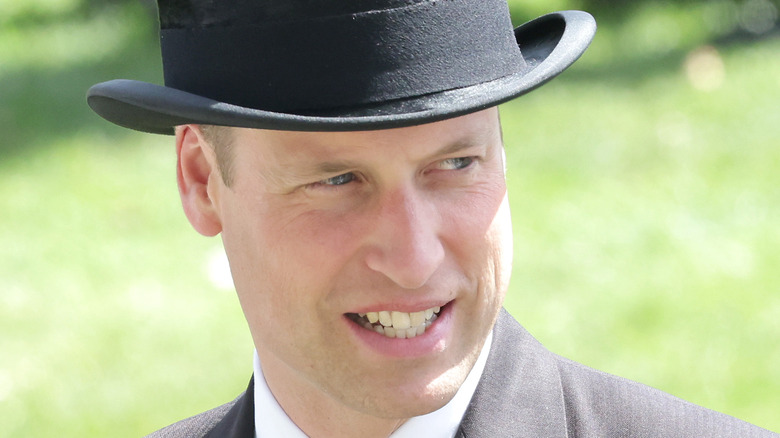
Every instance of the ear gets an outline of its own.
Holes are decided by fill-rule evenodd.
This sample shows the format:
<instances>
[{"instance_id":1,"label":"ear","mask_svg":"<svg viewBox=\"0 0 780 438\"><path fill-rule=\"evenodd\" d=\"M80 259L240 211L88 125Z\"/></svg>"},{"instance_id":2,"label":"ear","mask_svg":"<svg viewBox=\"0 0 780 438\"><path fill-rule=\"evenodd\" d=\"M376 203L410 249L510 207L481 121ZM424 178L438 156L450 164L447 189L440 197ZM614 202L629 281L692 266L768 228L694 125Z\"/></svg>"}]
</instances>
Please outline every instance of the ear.
<instances>
[{"instance_id":1,"label":"ear","mask_svg":"<svg viewBox=\"0 0 780 438\"><path fill-rule=\"evenodd\" d=\"M200 129L197 125L185 125L176 128L177 172L177 181L183 208L186 216L195 230L206 236L214 236L222 231L221 221L219 215L218 205L212 194L218 193L217 187L209 187L221 183L211 150L206 142Z\"/></svg>"}]
</instances>

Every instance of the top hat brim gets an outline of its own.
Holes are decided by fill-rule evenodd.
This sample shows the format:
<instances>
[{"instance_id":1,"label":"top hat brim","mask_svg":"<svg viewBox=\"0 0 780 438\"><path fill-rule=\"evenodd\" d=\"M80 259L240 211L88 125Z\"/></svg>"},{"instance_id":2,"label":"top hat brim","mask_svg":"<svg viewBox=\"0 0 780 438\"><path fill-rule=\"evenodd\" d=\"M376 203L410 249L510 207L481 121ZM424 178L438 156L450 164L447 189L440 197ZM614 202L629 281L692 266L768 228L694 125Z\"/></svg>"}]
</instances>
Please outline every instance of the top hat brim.
<instances>
[{"instance_id":1,"label":"top hat brim","mask_svg":"<svg viewBox=\"0 0 780 438\"><path fill-rule=\"evenodd\" d=\"M387 129L433 122L474 112L500 104L533 90L558 75L578 59L589 45L595 33L596 25L591 15L580 11L563 11L545 15L515 28L514 35L526 64L518 71L497 79L469 86L356 107L330 109L307 112L276 112L245 107L215 100L169 87L139 81L119 79L97 84L89 89L87 96L89 106L103 118L120 126L149 133L172 134L175 126L193 123L264 129L301 131L346 131Z\"/></svg>"}]
</instances>

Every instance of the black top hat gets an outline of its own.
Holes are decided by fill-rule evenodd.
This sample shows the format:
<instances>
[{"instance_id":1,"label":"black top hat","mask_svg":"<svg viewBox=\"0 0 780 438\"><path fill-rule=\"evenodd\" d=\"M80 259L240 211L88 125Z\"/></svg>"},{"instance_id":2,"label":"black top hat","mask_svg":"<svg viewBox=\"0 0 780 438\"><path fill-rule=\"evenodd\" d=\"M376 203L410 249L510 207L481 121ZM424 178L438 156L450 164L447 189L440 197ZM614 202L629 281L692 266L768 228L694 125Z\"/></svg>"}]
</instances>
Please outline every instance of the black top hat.
<instances>
[{"instance_id":1,"label":"black top hat","mask_svg":"<svg viewBox=\"0 0 780 438\"><path fill-rule=\"evenodd\" d=\"M232 0L159 0L162 52L165 86L130 80L113 80L92 86L87 94L90 107L105 119L122 126L146 132L171 134L175 125L197 123L283 130L328 131L383 129L431 122L486 109L528 92L559 74L580 56L591 42L596 26L590 14L577 11L558 12L540 17L512 30L506 0Z\"/></svg>"}]
</instances>

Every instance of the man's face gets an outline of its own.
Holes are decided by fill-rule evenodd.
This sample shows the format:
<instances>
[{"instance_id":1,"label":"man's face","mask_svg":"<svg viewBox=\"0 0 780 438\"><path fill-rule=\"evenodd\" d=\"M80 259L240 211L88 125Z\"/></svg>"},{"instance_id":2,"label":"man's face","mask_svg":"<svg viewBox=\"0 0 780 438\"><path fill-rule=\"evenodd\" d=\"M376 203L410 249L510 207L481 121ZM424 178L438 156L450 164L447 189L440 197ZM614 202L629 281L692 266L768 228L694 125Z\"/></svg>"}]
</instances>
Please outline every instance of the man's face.
<instances>
[{"instance_id":1,"label":"man's face","mask_svg":"<svg viewBox=\"0 0 780 438\"><path fill-rule=\"evenodd\" d=\"M374 416L386 418L406 418L435 410L447 403L469 373L494 322L509 280L512 240L505 181L502 144L496 108L457 118L421 126L368 132L316 133L234 129L233 185L226 187L215 177L210 192L216 206L238 296L247 318L268 384L280 403L333 403Z\"/></svg>"}]
</instances>

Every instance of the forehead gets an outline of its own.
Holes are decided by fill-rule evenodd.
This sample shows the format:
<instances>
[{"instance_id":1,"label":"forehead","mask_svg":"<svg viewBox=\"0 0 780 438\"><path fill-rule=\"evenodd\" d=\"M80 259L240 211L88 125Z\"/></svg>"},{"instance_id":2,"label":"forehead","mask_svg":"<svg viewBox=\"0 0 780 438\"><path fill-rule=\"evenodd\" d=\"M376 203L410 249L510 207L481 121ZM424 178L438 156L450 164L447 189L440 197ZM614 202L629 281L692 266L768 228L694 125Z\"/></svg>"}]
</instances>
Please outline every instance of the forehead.
<instances>
[{"instance_id":1,"label":"forehead","mask_svg":"<svg viewBox=\"0 0 780 438\"><path fill-rule=\"evenodd\" d=\"M446 153L448 149L455 149L500 142L501 134L497 108L490 108L482 111L442 121L409 127L369 131L323 132L306 132L263 130L243 128L233 128L234 145L253 154L260 154L266 159L291 161L327 160L336 156L343 157L365 155L400 154L412 159L418 157L422 158L432 153Z\"/></svg>"}]
</instances>

